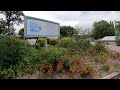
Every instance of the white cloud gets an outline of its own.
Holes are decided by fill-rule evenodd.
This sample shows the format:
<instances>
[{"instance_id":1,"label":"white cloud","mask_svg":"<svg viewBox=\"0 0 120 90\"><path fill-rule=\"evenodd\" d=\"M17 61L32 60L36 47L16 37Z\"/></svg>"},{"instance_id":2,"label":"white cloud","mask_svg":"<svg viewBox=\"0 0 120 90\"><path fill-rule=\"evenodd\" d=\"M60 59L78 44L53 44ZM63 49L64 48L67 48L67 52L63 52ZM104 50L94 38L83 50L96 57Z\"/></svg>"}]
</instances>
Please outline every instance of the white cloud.
<instances>
[{"instance_id":1,"label":"white cloud","mask_svg":"<svg viewBox=\"0 0 120 90\"><path fill-rule=\"evenodd\" d=\"M74 26L78 25L84 28L85 27L92 27L92 24L96 21L104 20L108 21L113 20L119 20L120 22L120 11L24 11L24 13L26 16L30 16L39 18L48 20L60 23L60 25L67 25ZM18 32L20 28L24 27L24 25L19 26L21 27L17 26L14 26L17 28L17 32Z\"/></svg>"}]
</instances>

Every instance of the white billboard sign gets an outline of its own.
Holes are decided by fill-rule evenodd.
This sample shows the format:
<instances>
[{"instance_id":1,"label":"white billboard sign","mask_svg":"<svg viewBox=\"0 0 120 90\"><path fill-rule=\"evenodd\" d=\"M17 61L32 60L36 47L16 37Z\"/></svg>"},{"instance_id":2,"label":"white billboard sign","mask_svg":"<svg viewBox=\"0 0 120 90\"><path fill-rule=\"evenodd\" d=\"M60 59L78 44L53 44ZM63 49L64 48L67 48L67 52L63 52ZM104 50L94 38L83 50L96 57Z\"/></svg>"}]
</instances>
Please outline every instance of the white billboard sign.
<instances>
[{"instance_id":1,"label":"white billboard sign","mask_svg":"<svg viewBox=\"0 0 120 90\"><path fill-rule=\"evenodd\" d=\"M24 23L25 27L25 32L24 33L25 37L60 37L60 24L58 23L46 20L36 18L27 16L25 16L25 25Z\"/></svg>"}]
</instances>

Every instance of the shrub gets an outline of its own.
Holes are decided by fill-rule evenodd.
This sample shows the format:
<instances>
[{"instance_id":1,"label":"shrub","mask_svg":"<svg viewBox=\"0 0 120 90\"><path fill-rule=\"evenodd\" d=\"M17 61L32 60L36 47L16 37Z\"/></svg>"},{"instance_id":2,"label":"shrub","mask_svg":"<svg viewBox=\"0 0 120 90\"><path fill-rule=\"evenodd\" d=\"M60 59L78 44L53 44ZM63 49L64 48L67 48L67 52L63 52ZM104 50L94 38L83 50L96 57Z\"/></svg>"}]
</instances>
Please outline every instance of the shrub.
<instances>
[{"instance_id":1,"label":"shrub","mask_svg":"<svg viewBox=\"0 0 120 90\"><path fill-rule=\"evenodd\" d=\"M110 68L110 65L108 64L103 64L102 67L103 70L108 72Z\"/></svg>"},{"instance_id":2,"label":"shrub","mask_svg":"<svg viewBox=\"0 0 120 90\"><path fill-rule=\"evenodd\" d=\"M58 61L57 65L56 69L57 67L57 72L59 73L63 72L63 64L65 63L59 62Z\"/></svg>"},{"instance_id":3,"label":"shrub","mask_svg":"<svg viewBox=\"0 0 120 90\"><path fill-rule=\"evenodd\" d=\"M105 53L106 51L105 45L101 42L96 42L95 47L94 45L94 49L95 49L97 53L100 53L104 51Z\"/></svg>"},{"instance_id":4,"label":"shrub","mask_svg":"<svg viewBox=\"0 0 120 90\"><path fill-rule=\"evenodd\" d=\"M0 77L3 79L9 79L15 76L15 72L14 71L11 67L6 69L5 68L2 70L0 70Z\"/></svg>"},{"instance_id":5,"label":"shrub","mask_svg":"<svg viewBox=\"0 0 120 90\"><path fill-rule=\"evenodd\" d=\"M39 70L39 67L41 63L42 65L41 54L43 52L34 48L24 47L23 46L21 52L23 59L19 61L19 63L15 66L16 68L15 69L16 75L20 77L26 74L26 73L30 73L30 74L34 73L34 72Z\"/></svg>"},{"instance_id":6,"label":"shrub","mask_svg":"<svg viewBox=\"0 0 120 90\"><path fill-rule=\"evenodd\" d=\"M43 52L38 55L42 58L41 59L42 64L48 65L51 64L54 71L56 71L57 67L57 65L60 61L64 61L62 59L64 58L61 58L65 55L63 54L67 52L67 49L63 48L55 47L51 47L46 50L40 52ZM46 73L48 69L45 69ZM46 68L47 68L47 67L46 66Z\"/></svg>"},{"instance_id":7,"label":"shrub","mask_svg":"<svg viewBox=\"0 0 120 90\"><path fill-rule=\"evenodd\" d=\"M116 40L117 46L120 46L120 32L117 32L116 36Z\"/></svg>"},{"instance_id":8,"label":"shrub","mask_svg":"<svg viewBox=\"0 0 120 90\"><path fill-rule=\"evenodd\" d=\"M49 40L49 44L54 46L55 45L57 44L57 40L54 38L50 38Z\"/></svg>"},{"instance_id":9,"label":"shrub","mask_svg":"<svg viewBox=\"0 0 120 90\"><path fill-rule=\"evenodd\" d=\"M8 37L4 39L0 39L0 60L1 66L0 66L2 69L5 68L9 68L11 64L12 66L13 64L13 66L17 64L20 59L21 61L22 57L20 51L22 44L21 46L20 40L12 37L13 38L8 38Z\"/></svg>"},{"instance_id":10,"label":"shrub","mask_svg":"<svg viewBox=\"0 0 120 90\"><path fill-rule=\"evenodd\" d=\"M64 38L61 38L60 46L66 48L68 48L74 46L74 43L72 38L66 37L62 37Z\"/></svg>"},{"instance_id":11,"label":"shrub","mask_svg":"<svg viewBox=\"0 0 120 90\"><path fill-rule=\"evenodd\" d=\"M44 46L45 42L45 38L39 38L38 41L38 45L42 47Z\"/></svg>"},{"instance_id":12,"label":"shrub","mask_svg":"<svg viewBox=\"0 0 120 90\"><path fill-rule=\"evenodd\" d=\"M89 43L88 36L89 35L78 35L74 37L75 42L79 47L80 49L86 51L86 49L87 49L92 45Z\"/></svg>"},{"instance_id":13,"label":"shrub","mask_svg":"<svg viewBox=\"0 0 120 90\"><path fill-rule=\"evenodd\" d=\"M22 44L21 43L19 39L11 37L11 38L8 37L4 39L0 39L0 65L1 75L0 73L1 78L11 78L14 74L20 76L21 76L30 71L29 68L30 67L34 68L35 69L34 67L37 67L34 65L36 65L41 61L37 59L39 59L39 50L33 48L27 47L26 47Z\"/></svg>"},{"instance_id":14,"label":"shrub","mask_svg":"<svg viewBox=\"0 0 120 90\"><path fill-rule=\"evenodd\" d=\"M88 75L93 73L94 64L92 63L87 63L83 65L80 70L80 73L82 77L86 77Z\"/></svg>"}]
</instances>

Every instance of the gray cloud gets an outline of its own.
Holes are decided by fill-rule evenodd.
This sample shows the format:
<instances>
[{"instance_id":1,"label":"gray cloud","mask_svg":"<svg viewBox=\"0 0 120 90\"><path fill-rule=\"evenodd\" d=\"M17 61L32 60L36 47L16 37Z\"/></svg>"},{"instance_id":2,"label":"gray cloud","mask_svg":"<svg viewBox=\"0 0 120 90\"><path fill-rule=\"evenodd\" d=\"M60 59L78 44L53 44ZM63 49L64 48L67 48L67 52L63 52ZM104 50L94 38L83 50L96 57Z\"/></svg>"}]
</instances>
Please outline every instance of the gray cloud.
<instances>
[{"instance_id":1,"label":"gray cloud","mask_svg":"<svg viewBox=\"0 0 120 90\"><path fill-rule=\"evenodd\" d=\"M52 17L61 21L62 22L61 25L66 24L66 25L71 24L69 25L75 26L77 22L77 25L79 25L83 27L88 26L88 27L92 27L92 24L96 21L104 20L108 21L113 20L120 20L120 11L53 11L55 12L51 11L53 12L48 12L48 14Z\"/></svg>"},{"instance_id":2,"label":"gray cloud","mask_svg":"<svg viewBox=\"0 0 120 90\"><path fill-rule=\"evenodd\" d=\"M82 12L74 11L57 11L55 12L49 12L49 14L53 17L61 20L62 21L74 21L79 20L80 16L81 14L82 16Z\"/></svg>"},{"instance_id":3,"label":"gray cloud","mask_svg":"<svg viewBox=\"0 0 120 90\"><path fill-rule=\"evenodd\" d=\"M31 16L39 18L41 18L53 21L60 23L60 25L69 25L74 26L79 25L79 26L84 28L88 27L92 27L93 23L96 21L104 20L108 21L112 20L116 20L120 21L120 11L25 11L25 13L24 11L25 15ZM20 26L23 27L23 25ZM17 25L16 27L18 28Z\"/></svg>"}]
</instances>

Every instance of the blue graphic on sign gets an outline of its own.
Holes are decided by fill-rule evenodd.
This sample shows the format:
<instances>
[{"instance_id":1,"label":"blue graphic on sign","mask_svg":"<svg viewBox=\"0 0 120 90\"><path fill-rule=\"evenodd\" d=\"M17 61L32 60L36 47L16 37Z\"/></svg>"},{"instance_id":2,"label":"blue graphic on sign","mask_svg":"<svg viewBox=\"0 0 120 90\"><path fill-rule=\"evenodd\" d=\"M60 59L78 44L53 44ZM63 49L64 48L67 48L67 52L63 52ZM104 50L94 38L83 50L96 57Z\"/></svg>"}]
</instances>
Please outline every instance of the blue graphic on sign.
<instances>
[{"instance_id":1,"label":"blue graphic on sign","mask_svg":"<svg viewBox=\"0 0 120 90\"><path fill-rule=\"evenodd\" d=\"M34 22L30 22L30 31L33 32L39 32L41 29L42 28L35 23Z\"/></svg>"}]
</instances>

